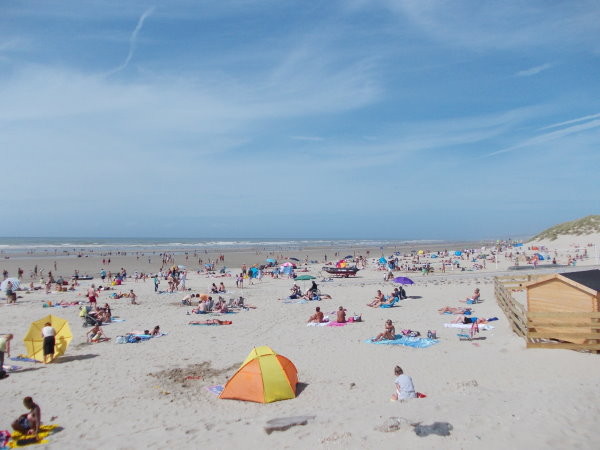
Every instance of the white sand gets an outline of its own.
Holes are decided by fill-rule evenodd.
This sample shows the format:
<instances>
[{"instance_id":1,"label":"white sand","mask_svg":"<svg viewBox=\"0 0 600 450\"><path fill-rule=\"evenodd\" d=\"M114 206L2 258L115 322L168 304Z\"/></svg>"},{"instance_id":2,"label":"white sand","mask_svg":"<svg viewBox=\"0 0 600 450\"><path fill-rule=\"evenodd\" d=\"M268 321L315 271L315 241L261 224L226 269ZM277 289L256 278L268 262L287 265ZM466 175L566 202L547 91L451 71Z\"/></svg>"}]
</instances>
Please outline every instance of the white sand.
<instances>
[{"instance_id":1,"label":"white sand","mask_svg":"<svg viewBox=\"0 0 600 450\"><path fill-rule=\"evenodd\" d=\"M127 320L104 327L110 337L159 325L169 335L138 344L86 344L77 308L41 308L42 300L79 300L89 282L84 282L76 293L24 294L16 306L0 306L0 331L16 334L12 354L24 353L23 338L30 322L51 313L70 320L74 337L66 355L50 366L16 363L30 369L0 381L2 428L9 429L11 421L24 411L21 400L29 394L41 406L45 423L59 423L65 429L50 437L50 448L353 448L562 448L596 448L600 436L599 417L600 356L564 350L525 349L525 342L512 333L494 298L491 272L452 272L429 277L408 273L417 283L406 288L410 298L394 309L372 309L365 306L379 288L389 293L394 285L382 281L384 273L369 267L354 278L318 284L334 299L304 304L284 304L276 299L286 296L292 283L286 279L267 279L245 288L243 294L257 309L230 315L233 325L208 327L186 325L191 320L203 320L207 316L185 314L190 308L177 306L183 294L154 294L151 282L127 282L123 289L136 289L141 306L130 305L128 299L109 301L103 292L98 303L110 302L114 314ZM224 383L254 346L267 345L296 363L303 388L296 399L268 404L220 400L204 387ZM477 287L481 287L483 303L474 307L476 317L499 317L493 330L480 332L481 341L459 341L456 330L442 326L453 317L437 314L437 307L456 306ZM367 344L362 341L381 331L386 318L394 320L397 329L436 330L441 343L425 349ZM365 322L341 327L306 327L304 322L318 304L328 314L342 305L351 312L361 313ZM395 432L383 432L378 429L389 417L401 417L412 423L450 422L454 428L450 436L418 437L407 424ZM428 398L390 403L396 363L412 376L417 390L426 394ZM205 362L221 374L207 375L201 380L173 381L159 372ZM316 415L308 424L268 435L262 429L268 419L298 415ZM205 292L214 280L193 274L187 284L196 292ZM236 286L233 278L224 279L228 289ZM317 275L321 265L311 265L311 273Z\"/></svg>"}]
</instances>

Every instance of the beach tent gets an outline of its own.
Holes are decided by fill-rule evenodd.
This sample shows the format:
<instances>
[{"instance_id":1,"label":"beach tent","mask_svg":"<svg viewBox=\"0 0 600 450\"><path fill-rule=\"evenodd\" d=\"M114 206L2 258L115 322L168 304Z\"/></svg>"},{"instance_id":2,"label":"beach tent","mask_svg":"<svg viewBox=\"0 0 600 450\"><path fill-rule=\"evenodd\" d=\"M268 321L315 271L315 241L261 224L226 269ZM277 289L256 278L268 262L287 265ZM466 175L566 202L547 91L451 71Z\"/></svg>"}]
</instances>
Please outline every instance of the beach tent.
<instances>
[{"instance_id":1,"label":"beach tent","mask_svg":"<svg viewBox=\"0 0 600 450\"><path fill-rule=\"evenodd\" d=\"M387 262L387 261L384 257L380 257L382 258L379 258L378 262L381 264L386 264Z\"/></svg>"},{"instance_id":2,"label":"beach tent","mask_svg":"<svg viewBox=\"0 0 600 450\"><path fill-rule=\"evenodd\" d=\"M293 363L285 357L276 353L269 346L261 346L253 349L235 374L229 379L219 397L223 399L232 399L266 403L295 398L296 394L296 386L298 381L297 370Z\"/></svg>"},{"instance_id":3,"label":"beach tent","mask_svg":"<svg viewBox=\"0 0 600 450\"><path fill-rule=\"evenodd\" d=\"M7 287L9 281L12 282L12 288L15 292L15 290L19 290L21 289L21 285L20 281L16 278L6 278L0 285L0 290L2 291L6 291Z\"/></svg>"},{"instance_id":4,"label":"beach tent","mask_svg":"<svg viewBox=\"0 0 600 450\"><path fill-rule=\"evenodd\" d=\"M41 361L43 360L43 344L42 329L48 321L56 331L55 340L55 348L54 359L64 354L72 338L71 330L69 324L66 320L56 316L49 315L32 323L24 339L24 341L28 357Z\"/></svg>"}]
</instances>

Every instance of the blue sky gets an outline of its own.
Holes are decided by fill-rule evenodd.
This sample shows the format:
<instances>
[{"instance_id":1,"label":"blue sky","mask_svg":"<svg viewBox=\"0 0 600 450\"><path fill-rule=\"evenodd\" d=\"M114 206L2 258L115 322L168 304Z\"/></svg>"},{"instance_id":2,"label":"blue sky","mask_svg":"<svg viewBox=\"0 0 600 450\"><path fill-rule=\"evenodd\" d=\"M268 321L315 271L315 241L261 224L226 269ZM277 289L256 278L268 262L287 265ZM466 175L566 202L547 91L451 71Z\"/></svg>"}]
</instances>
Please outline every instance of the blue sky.
<instances>
[{"instance_id":1,"label":"blue sky","mask_svg":"<svg viewBox=\"0 0 600 450\"><path fill-rule=\"evenodd\" d=\"M230 1L173 0L163 3L144 1L19 0L0 3L0 149L3 187L1 235L41 236L274 237L429 239L501 238L535 233L546 227L600 211L600 6L597 1L502 1L353 0L337 1L234 0Z\"/></svg>"}]
</instances>

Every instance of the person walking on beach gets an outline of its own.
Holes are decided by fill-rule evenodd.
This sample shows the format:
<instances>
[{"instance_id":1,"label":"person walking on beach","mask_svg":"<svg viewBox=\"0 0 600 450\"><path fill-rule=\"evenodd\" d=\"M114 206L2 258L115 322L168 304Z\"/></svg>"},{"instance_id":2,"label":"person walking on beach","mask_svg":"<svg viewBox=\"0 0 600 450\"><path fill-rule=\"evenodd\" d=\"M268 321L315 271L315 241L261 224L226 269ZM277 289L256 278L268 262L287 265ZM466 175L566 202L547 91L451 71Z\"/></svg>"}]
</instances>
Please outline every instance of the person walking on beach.
<instances>
[{"instance_id":1,"label":"person walking on beach","mask_svg":"<svg viewBox=\"0 0 600 450\"><path fill-rule=\"evenodd\" d=\"M55 348L55 338L56 332L54 328L52 327L50 322L46 322L44 328L42 328L43 347L43 351L44 365L52 362L54 358Z\"/></svg>"},{"instance_id":2,"label":"person walking on beach","mask_svg":"<svg viewBox=\"0 0 600 450\"><path fill-rule=\"evenodd\" d=\"M95 307L96 305L97 298L96 297L97 293L94 284L92 284L88 290L87 294L90 305Z\"/></svg>"},{"instance_id":3,"label":"person walking on beach","mask_svg":"<svg viewBox=\"0 0 600 450\"><path fill-rule=\"evenodd\" d=\"M158 289L160 282L158 275L159 274L155 274L154 278L153 276L154 288L154 292L158 292Z\"/></svg>"},{"instance_id":4,"label":"person walking on beach","mask_svg":"<svg viewBox=\"0 0 600 450\"><path fill-rule=\"evenodd\" d=\"M4 360L4 354L6 353L9 358L10 356L10 343L13 338L13 334L8 334L4 335L0 335L0 379L6 378L9 375L3 370Z\"/></svg>"},{"instance_id":5,"label":"person walking on beach","mask_svg":"<svg viewBox=\"0 0 600 450\"><path fill-rule=\"evenodd\" d=\"M391 400L401 400L413 398L417 397L413 383L412 378L404 373L402 368L400 366L396 366L394 370L396 377L395 382L396 390L394 394L392 395Z\"/></svg>"},{"instance_id":6,"label":"person walking on beach","mask_svg":"<svg viewBox=\"0 0 600 450\"><path fill-rule=\"evenodd\" d=\"M14 430L26 435L32 435L36 436L38 435L41 423L41 409L33 400L30 396L23 398L23 404L30 412L21 415L12 423L12 427Z\"/></svg>"}]
</instances>

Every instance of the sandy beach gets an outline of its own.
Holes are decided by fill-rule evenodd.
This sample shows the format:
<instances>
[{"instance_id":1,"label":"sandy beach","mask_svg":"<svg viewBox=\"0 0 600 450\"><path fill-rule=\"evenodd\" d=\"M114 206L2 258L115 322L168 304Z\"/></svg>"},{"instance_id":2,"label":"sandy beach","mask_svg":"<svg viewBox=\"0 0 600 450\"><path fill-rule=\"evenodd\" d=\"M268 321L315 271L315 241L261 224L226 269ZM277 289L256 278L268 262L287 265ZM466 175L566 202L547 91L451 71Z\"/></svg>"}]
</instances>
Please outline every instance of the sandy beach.
<instances>
[{"instance_id":1,"label":"sandy beach","mask_svg":"<svg viewBox=\"0 0 600 450\"><path fill-rule=\"evenodd\" d=\"M2 266L12 276L20 266L28 273L35 264L50 271L57 260L57 273L68 277L74 269L96 276L93 281L82 281L75 291L46 294L41 290L19 293L17 305L0 305L0 333L14 333L12 356L26 352L22 341L30 323L50 313L69 320L74 337L65 355L50 365L16 362L23 370L0 382L3 411L1 429L10 429L10 422L23 412L22 397L31 396L41 406L43 422L59 424L64 429L50 436L48 448L324 448L490 448L595 448L600 435L595 420L600 408L594 400L600 387L598 355L564 350L526 350L524 340L514 335L494 298L493 279L514 263L510 258L499 257L498 265L488 261L485 269L470 271L470 261L463 262L466 271L446 269L446 273L394 272L414 279L415 285L406 286L408 298L391 309L366 307L378 288L387 294L395 287L374 264L375 248L370 252L370 264L354 278L321 281L328 276L321 271L325 251L332 260L336 249L312 249L295 255L320 262L307 264L305 274L314 275L321 291L333 297L318 302L284 303L293 280L267 277L252 284L246 279L243 291L235 287L235 278L195 272L199 262L178 254L175 263L189 266L187 286L195 293L205 293L213 282L225 282L227 298L243 295L254 308L227 315L231 326L192 326L187 323L207 316L187 315L192 308L180 305L185 293L155 293L151 280L137 282L130 278L119 288L123 291L134 289L141 305L132 305L128 299L109 300L110 290L100 294L98 304L110 303L114 315L125 321L103 326L111 342L88 344L77 307L43 307L43 302L83 302L90 283L98 283L102 256L60 257L21 254L4 260ZM225 384L254 346L268 345L295 363L300 381L296 399L265 404L220 399L206 387ZM483 301L473 306L476 317L497 318L490 330L480 332L475 341L460 341L456 329L443 327L455 316L438 314L438 307L457 306L478 287ZM437 331L438 343L427 348L372 344L364 342L383 330L385 319L392 319L397 330ZM340 327L308 327L305 323L317 305L329 316L341 305L351 314L361 314L363 321ZM400 364L426 398L391 403L395 365ZM109 269L127 268L130 275L135 271L152 273L158 269L158 255L150 264L145 256L130 254L123 256L112 255ZM115 337L134 331L153 328L157 324L168 335L135 344L115 344ZM263 428L269 419L302 415L315 417L305 425L267 434ZM226 253L225 263L236 274L241 265L261 262L270 255L250 251ZM450 436L418 436L411 424L431 425L437 421L452 424ZM597 267L592 253L577 266ZM561 259L575 249L561 240ZM399 430L389 431L390 423L400 423ZM305 290L310 282L298 282ZM551 265L536 269L552 271Z\"/></svg>"}]
</instances>

